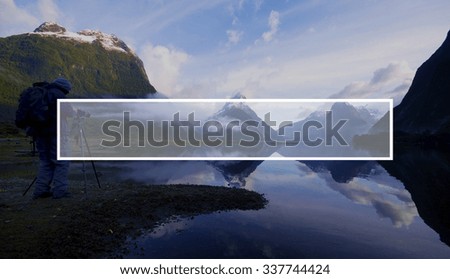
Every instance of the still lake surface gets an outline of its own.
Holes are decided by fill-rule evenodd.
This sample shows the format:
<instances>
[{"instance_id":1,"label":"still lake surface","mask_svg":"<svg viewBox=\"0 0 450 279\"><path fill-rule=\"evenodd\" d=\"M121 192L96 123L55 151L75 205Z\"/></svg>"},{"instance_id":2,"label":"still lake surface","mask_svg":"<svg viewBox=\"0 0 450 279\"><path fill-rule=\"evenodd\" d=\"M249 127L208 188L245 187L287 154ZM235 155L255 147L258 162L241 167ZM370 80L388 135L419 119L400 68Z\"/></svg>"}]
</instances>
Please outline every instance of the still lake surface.
<instances>
[{"instance_id":1,"label":"still lake surface","mask_svg":"<svg viewBox=\"0 0 450 279\"><path fill-rule=\"evenodd\" d=\"M449 200L445 193L433 190L422 192L424 187L443 187L450 177L448 157L438 153L420 152L397 155L398 160L383 166L376 162L308 162L286 161L243 162L232 165L222 162L211 163L199 161L160 162L126 162L116 165L121 179L157 184L172 184L183 183L241 187L263 193L269 201L267 208L257 211L237 211L221 212L165 223L152 232L146 233L135 241L137 246L131 244L129 258L450 258L450 247L444 243L448 230L446 217ZM425 186L415 175L431 182ZM390 172L404 180L394 177Z\"/></svg>"}]
</instances>

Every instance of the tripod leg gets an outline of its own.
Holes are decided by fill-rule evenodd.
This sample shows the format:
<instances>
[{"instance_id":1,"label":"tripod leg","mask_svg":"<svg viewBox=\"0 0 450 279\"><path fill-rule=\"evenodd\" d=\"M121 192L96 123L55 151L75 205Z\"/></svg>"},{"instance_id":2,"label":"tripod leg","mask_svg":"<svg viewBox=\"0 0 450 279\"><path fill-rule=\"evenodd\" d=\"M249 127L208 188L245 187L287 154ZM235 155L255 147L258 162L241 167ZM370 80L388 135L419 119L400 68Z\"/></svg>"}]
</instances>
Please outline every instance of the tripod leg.
<instances>
[{"instance_id":1,"label":"tripod leg","mask_svg":"<svg viewBox=\"0 0 450 279\"><path fill-rule=\"evenodd\" d=\"M87 197L87 177L86 173L85 160L83 160L82 163L82 171L84 179L84 188L85 194ZM84 158L84 146L83 141L80 141L81 156ZM80 134L83 135L83 131L81 127L80 128Z\"/></svg>"},{"instance_id":2,"label":"tripod leg","mask_svg":"<svg viewBox=\"0 0 450 279\"><path fill-rule=\"evenodd\" d=\"M87 196L87 176L86 172L85 161L83 161L82 164L82 171L84 179L84 187L85 193Z\"/></svg>"},{"instance_id":3,"label":"tripod leg","mask_svg":"<svg viewBox=\"0 0 450 279\"><path fill-rule=\"evenodd\" d=\"M33 186L37 179L37 175L32 181L25 191L23 192L22 196L25 196L32 186Z\"/></svg>"},{"instance_id":4,"label":"tripod leg","mask_svg":"<svg viewBox=\"0 0 450 279\"><path fill-rule=\"evenodd\" d=\"M90 157L92 157L89 146L87 140L85 136L84 130L85 129L81 128L81 132L83 139L86 145L87 150ZM91 162L96 179L98 187L101 188L100 182L98 176L94 162L95 161L91 161Z\"/></svg>"},{"instance_id":5,"label":"tripod leg","mask_svg":"<svg viewBox=\"0 0 450 279\"><path fill-rule=\"evenodd\" d=\"M94 171L95 176L97 183L99 189L101 189L101 187L100 183L96 169L94 162L95 161L91 161L92 167Z\"/></svg>"}]
</instances>

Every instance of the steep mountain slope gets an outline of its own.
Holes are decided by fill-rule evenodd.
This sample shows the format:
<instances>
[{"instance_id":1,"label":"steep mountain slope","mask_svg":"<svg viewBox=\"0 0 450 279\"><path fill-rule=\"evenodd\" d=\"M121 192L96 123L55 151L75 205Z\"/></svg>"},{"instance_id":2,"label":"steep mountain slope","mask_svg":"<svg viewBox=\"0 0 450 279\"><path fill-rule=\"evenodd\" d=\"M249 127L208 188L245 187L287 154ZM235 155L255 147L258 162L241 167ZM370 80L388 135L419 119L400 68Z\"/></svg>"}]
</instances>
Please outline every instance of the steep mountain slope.
<instances>
[{"instance_id":1,"label":"steep mountain slope","mask_svg":"<svg viewBox=\"0 0 450 279\"><path fill-rule=\"evenodd\" d=\"M439 234L441 241L450 246L450 202L450 189L448 181L450 176L450 153L431 149L410 148L407 152L397 147L394 157L394 161L380 161L380 164L387 170L389 174L395 177L403 183L405 187L410 193L420 215L424 222Z\"/></svg>"},{"instance_id":2,"label":"steep mountain slope","mask_svg":"<svg viewBox=\"0 0 450 279\"><path fill-rule=\"evenodd\" d=\"M430 58L419 67L408 92L400 104L394 110L394 127L396 131L412 134L421 134L425 133L430 134L445 133L450 134L450 115L448 107L450 103L450 31L444 42Z\"/></svg>"},{"instance_id":3,"label":"steep mountain slope","mask_svg":"<svg viewBox=\"0 0 450 279\"><path fill-rule=\"evenodd\" d=\"M208 118L210 120L216 120L222 123L228 123L231 121L235 121L237 120L241 122L243 127L247 125L244 124L247 121L254 121L259 126L251 129L259 134L260 138L263 142L267 140L274 144L274 141L280 140L282 139L274 129L261 119L251 107L247 103L243 102L229 102L224 105L221 110L218 111ZM245 99L247 98L239 93L232 97L232 99Z\"/></svg>"},{"instance_id":4,"label":"steep mountain slope","mask_svg":"<svg viewBox=\"0 0 450 279\"><path fill-rule=\"evenodd\" d=\"M131 51L125 43L113 35L104 34L98 31L86 30L76 33L70 32L55 23L44 23L33 32L4 38L0 38L0 107L2 111L2 119L7 120L12 117L11 112L16 105L20 92L34 82L43 80L50 81L59 76L66 76L73 84L72 97L78 97L108 95L124 97L143 97L150 93L156 92L155 88L150 84L144 69L142 61Z\"/></svg>"}]
</instances>

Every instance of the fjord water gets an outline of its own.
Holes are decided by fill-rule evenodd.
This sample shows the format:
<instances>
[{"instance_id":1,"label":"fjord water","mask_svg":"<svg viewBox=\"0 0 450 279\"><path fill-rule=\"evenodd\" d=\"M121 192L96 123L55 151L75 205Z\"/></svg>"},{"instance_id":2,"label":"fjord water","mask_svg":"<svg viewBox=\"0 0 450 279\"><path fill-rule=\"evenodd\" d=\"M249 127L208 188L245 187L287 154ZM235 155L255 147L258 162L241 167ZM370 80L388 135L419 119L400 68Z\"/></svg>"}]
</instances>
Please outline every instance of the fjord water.
<instances>
[{"instance_id":1,"label":"fjord water","mask_svg":"<svg viewBox=\"0 0 450 279\"><path fill-rule=\"evenodd\" d=\"M258 211L231 211L198 216L189 219L183 218L163 224L154 231L145 233L138 239L130 242L130 253L126 256L132 258L450 258L450 248L447 244L449 232L448 206L449 194L445 184L450 176L449 157L439 151L415 151L396 154L397 160L380 164L372 161L360 162L325 162L269 161L260 162L244 161L240 163L188 161L170 162L140 162L124 163L120 166L122 179L157 184L170 184L183 183L241 187L263 193L269 202L266 208Z\"/></svg>"}]
</instances>

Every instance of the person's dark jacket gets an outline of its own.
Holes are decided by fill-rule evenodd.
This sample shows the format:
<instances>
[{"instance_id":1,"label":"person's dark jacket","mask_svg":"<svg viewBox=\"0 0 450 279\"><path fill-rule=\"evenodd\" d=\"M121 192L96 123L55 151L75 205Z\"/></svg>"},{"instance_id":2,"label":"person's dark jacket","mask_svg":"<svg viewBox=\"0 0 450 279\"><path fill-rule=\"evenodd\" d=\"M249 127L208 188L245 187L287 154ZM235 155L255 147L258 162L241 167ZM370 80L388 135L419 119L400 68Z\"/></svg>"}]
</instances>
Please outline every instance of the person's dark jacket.
<instances>
[{"instance_id":1,"label":"person's dark jacket","mask_svg":"<svg viewBox=\"0 0 450 279\"><path fill-rule=\"evenodd\" d=\"M66 94L64 89L53 83L50 83L47 87L48 91L49 111L49 120L48 125L43 126L35 128L35 131L33 131L33 134L38 137L57 137L57 99L66 99ZM61 103L60 119L61 123L61 132L67 131L67 118L74 116L75 113L71 105L67 103Z\"/></svg>"}]
</instances>

